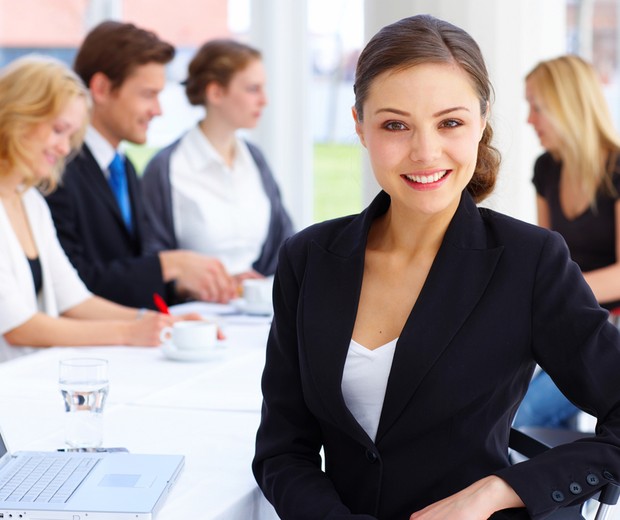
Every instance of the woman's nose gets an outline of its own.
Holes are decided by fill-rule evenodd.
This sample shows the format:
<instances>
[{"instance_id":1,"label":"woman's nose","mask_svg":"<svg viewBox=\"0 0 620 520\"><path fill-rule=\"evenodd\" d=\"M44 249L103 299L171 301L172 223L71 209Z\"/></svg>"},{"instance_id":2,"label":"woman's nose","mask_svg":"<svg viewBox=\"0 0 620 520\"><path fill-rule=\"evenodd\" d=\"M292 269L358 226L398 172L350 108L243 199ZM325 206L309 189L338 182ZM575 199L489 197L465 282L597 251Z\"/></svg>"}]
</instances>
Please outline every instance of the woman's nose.
<instances>
[{"instance_id":1,"label":"woman's nose","mask_svg":"<svg viewBox=\"0 0 620 520\"><path fill-rule=\"evenodd\" d=\"M425 164L430 165L441 156L441 145L439 137L432 132L428 131L416 131L412 137L410 158L414 161Z\"/></svg>"}]
</instances>

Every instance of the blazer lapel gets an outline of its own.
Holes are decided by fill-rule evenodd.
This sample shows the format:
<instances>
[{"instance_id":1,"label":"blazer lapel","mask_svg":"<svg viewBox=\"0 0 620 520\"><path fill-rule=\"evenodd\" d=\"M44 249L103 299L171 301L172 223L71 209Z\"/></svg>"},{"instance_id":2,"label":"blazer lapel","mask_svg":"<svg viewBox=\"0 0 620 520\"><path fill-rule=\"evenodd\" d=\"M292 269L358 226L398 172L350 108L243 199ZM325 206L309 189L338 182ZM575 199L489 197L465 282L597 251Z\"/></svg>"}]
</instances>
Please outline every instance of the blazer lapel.
<instances>
[{"instance_id":1,"label":"blazer lapel","mask_svg":"<svg viewBox=\"0 0 620 520\"><path fill-rule=\"evenodd\" d=\"M451 223L419 297L399 338L389 379L376 441L380 440L395 422L414 396L422 380L450 343L470 314L487 287L503 248L487 248L485 228L478 210L469 195L464 193L459 207Z\"/></svg>"},{"instance_id":2,"label":"blazer lapel","mask_svg":"<svg viewBox=\"0 0 620 520\"><path fill-rule=\"evenodd\" d=\"M468 194L464 194L456 214L451 223L420 295L399 338L391 371L376 439L377 444L408 405L425 376L459 330L484 292L503 248L488 248L485 231L478 209ZM300 337L314 385L322 406L334 423L365 445L372 445L371 441L345 405L341 389L342 374L354 326L363 276L364 256L368 231L373 220L389 208L390 198L382 192L363 214L354 219L326 249L313 242L310 247L301 300L301 316Z\"/></svg>"},{"instance_id":3,"label":"blazer lapel","mask_svg":"<svg viewBox=\"0 0 620 520\"><path fill-rule=\"evenodd\" d=\"M353 220L326 250L314 242L310 246L301 299L303 321L300 328L303 353L307 353L307 360L314 384L322 405L331 418L332 422L364 444L370 446L372 442L345 405L341 389L342 375L356 317L363 274L365 246L369 227L373 219L389 206L389 197L383 194L364 212Z\"/></svg>"}]
</instances>

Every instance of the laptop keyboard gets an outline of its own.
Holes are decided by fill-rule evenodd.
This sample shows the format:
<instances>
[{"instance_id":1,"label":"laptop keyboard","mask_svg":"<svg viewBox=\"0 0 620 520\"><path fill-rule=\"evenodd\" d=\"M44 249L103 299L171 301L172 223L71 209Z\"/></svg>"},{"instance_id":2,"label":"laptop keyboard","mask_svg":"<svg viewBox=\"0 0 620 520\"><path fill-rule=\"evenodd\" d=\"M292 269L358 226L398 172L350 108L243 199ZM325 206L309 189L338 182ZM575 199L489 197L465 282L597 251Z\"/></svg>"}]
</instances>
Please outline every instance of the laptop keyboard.
<instances>
[{"instance_id":1,"label":"laptop keyboard","mask_svg":"<svg viewBox=\"0 0 620 520\"><path fill-rule=\"evenodd\" d=\"M67 501L75 490L100 459L95 458L78 456L72 457L64 455L60 457L44 455L26 457L22 458L22 465L10 474L0 479L0 500L25 503L34 502L63 503Z\"/></svg>"}]
</instances>

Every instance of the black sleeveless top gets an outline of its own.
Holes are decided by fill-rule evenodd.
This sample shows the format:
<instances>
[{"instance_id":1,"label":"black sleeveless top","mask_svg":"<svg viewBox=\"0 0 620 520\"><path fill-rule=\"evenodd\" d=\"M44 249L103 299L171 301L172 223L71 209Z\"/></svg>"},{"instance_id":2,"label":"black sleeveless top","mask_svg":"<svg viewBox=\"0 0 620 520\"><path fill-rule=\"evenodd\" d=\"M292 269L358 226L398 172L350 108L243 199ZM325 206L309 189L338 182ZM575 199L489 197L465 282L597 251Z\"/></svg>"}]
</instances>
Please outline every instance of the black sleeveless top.
<instances>
[{"instance_id":1,"label":"black sleeveless top","mask_svg":"<svg viewBox=\"0 0 620 520\"><path fill-rule=\"evenodd\" d=\"M42 270L40 261L39 257L33 258L35 259L27 258L32 273L35 290L36 294L39 294L42 288Z\"/></svg>"},{"instance_id":2,"label":"black sleeveless top","mask_svg":"<svg viewBox=\"0 0 620 520\"><path fill-rule=\"evenodd\" d=\"M546 200L550 211L551 229L560 233L568 245L572 259L578 264L582 271L586 272L608 266L616 262L616 241L615 204L619 197L620 191L620 173L615 173L611 179L618 194L610 195L599 191L596 198L596 210L589 207L581 214L572 219L567 218L562 210L559 195L559 188L562 164L554 160L548 152L538 158L535 164L533 180L537 193ZM607 303L601 306L611 309L620 305L620 301ZM620 172L620 159L616 167L616 172Z\"/></svg>"}]
</instances>

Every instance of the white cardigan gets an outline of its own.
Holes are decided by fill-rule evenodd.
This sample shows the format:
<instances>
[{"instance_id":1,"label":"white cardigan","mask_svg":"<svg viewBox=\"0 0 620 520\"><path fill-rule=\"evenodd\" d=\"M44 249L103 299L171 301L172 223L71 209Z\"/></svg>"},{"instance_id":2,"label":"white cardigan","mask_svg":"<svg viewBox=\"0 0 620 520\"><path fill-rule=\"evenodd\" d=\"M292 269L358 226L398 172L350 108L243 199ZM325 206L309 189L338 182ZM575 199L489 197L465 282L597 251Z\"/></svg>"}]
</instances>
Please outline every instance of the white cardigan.
<instances>
[{"instance_id":1,"label":"white cardigan","mask_svg":"<svg viewBox=\"0 0 620 520\"><path fill-rule=\"evenodd\" d=\"M30 188L22 196L25 211L38 252L41 265L43 284L38 299L35 292L32 274L25 254L11 225L3 205L0 202L0 335L0 362L34 351L32 347L14 347L9 345L4 338L5 333L26 322L39 311L55 317L92 296L71 264L58 241L55 228L46 201L35 188Z\"/></svg>"}]
</instances>

